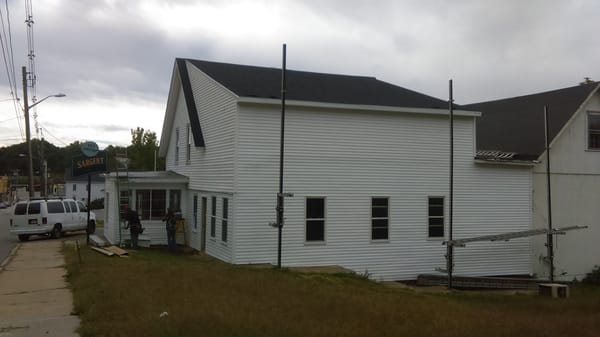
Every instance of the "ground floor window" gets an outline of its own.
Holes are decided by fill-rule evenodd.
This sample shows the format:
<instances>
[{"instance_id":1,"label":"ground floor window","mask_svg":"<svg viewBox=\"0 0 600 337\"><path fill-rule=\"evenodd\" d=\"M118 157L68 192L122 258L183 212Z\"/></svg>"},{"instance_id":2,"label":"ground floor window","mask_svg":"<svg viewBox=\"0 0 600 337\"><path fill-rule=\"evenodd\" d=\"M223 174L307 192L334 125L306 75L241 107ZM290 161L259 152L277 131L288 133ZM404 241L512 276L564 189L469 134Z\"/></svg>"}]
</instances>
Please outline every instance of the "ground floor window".
<instances>
[{"instance_id":1,"label":"ground floor window","mask_svg":"<svg viewBox=\"0 0 600 337\"><path fill-rule=\"evenodd\" d=\"M213 239L214 238L216 234L216 208L217 198L213 196L212 198L211 196L211 205L210 224L210 235Z\"/></svg>"},{"instance_id":2,"label":"ground floor window","mask_svg":"<svg viewBox=\"0 0 600 337\"><path fill-rule=\"evenodd\" d=\"M389 236L389 198L372 198L371 214L372 218L371 223L371 240L388 240Z\"/></svg>"},{"instance_id":3,"label":"ground floor window","mask_svg":"<svg viewBox=\"0 0 600 337\"><path fill-rule=\"evenodd\" d=\"M197 230L198 224L198 196L195 194L193 197L193 221L193 229L196 230Z\"/></svg>"},{"instance_id":4,"label":"ground floor window","mask_svg":"<svg viewBox=\"0 0 600 337\"><path fill-rule=\"evenodd\" d=\"M162 220L166 213L166 190L136 190L136 196L137 208L136 210L139 215L141 220Z\"/></svg>"},{"instance_id":5,"label":"ground floor window","mask_svg":"<svg viewBox=\"0 0 600 337\"><path fill-rule=\"evenodd\" d=\"M228 221L228 199L223 197L222 202L222 226L221 239L223 242L227 242Z\"/></svg>"},{"instance_id":6,"label":"ground floor window","mask_svg":"<svg viewBox=\"0 0 600 337\"><path fill-rule=\"evenodd\" d=\"M325 241L325 198L316 198L312 197L306 199L306 241Z\"/></svg>"},{"instance_id":7,"label":"ground floor window","mask_svg":"<svg viewBox=\"0 0 600 337\"><path fill-rule=\"evenodd\" d=\"M433 238L444 238L444 197L428 197L428 237Z\"/></svg>"},{"instance_id":8,"label":"ground floor window","mask_svg":"<svg viewBox=\"0 0 600 337\"><path fill-rule=\"evenodd\" d=\"M181 191L179 190L170 190L169 193L169 207L172 211L177 212L181 211Z\"/></svg>"}]
</instances>

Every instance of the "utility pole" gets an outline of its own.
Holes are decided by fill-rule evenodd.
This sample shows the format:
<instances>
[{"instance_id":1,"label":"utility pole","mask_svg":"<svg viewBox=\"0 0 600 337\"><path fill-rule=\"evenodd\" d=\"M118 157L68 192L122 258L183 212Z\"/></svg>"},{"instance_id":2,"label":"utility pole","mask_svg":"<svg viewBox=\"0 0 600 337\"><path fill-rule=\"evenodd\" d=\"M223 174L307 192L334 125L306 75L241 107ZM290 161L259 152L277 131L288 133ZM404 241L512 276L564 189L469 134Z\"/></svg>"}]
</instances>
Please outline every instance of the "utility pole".
<instances>
[{"instance_id":1,"label":"utility pole","mask_svg":"<svg viewBox=\"0 0 600 337\"><path fill-rule=\"evenodd\" d=\"M22 68L22 72L24 108L24 112L26 131L26 142L28 150L28 180L29 196L30 198L34 197L33 167L32 148L31 144L30 123L29 111L27 81L27 73L26 68L24 65Z\"/></svg>"},{"instance_id":2,"label":"utility pole","mask_svg":"<svg viewBox=\"0 0 600 337\"><path fill-rule=\"evenodd\" d=\"M453 82L451 78L449 81L449 111L450 133L450 137L449 141L450 145L449 172L449 227L448 232L447 257L447 273L448 277L447 284L448 289L453 289L453 266L454 262L453 257L453 245L449 243L453 241L453 219L454 185L454 122L453 89Z\"/></svg>"},{"instance_id":3,"label":"utility pole","mask_svg":"<svg viewBox=\"0 0 600 337\"><path fill-rule=\"evenodd\" d=\"M284 219L284 203L283 184L284 162L284 138L285 116L286 84L286 44L283 44L282 68L281 95L281 116L280 139L280 151L279 184L279 192L277 196L277 207L276 205L277 215L276 219L278 231L278 244L277 267L281 269L282 235L282 231Z\"/></svg>"}]
</instances>

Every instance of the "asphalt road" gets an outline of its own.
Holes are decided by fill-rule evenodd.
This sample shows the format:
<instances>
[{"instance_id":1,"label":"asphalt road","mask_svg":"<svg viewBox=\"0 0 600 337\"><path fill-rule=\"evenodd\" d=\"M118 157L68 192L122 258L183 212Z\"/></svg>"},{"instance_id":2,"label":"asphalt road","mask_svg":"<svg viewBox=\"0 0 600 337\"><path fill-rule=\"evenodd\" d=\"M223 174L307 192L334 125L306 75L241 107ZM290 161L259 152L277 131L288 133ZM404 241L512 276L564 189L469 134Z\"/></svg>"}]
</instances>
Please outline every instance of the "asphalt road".
<instances>
[{"instance_id":1,"label":"asphalt road","mask_svg":"<svg viewBox=\"0 0 600 337\"><path fill-rule=\"evenodd\" d=\"M9 216L10 208L5 209L0 209L0 263L7 257L10 252L16 245L19 242L17 237L10 235L9 230Z\"/></svg>"}]
</instances>

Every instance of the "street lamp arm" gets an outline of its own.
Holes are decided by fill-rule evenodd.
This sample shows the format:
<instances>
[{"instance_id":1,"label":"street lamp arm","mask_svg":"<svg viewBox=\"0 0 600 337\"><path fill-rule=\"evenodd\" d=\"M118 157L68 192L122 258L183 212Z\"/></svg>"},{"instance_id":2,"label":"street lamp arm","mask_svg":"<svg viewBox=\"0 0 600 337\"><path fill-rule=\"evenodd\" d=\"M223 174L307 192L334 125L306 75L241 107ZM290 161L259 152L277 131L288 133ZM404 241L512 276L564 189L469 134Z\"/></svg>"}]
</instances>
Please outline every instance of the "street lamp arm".
<instances>
[{"instance_id":1,"label":"street lamp arm","mask_svg":"<svg viewBox=\"0 0 600 337\"><path fill-rule=\"evenodd\" d=\"M51 97L65 97L66 95L62 93L58 93L60 94L50 95L49 95L34 103L27 108L30 109L39 104L45 100Z\"/></svg>"}]
</instances>

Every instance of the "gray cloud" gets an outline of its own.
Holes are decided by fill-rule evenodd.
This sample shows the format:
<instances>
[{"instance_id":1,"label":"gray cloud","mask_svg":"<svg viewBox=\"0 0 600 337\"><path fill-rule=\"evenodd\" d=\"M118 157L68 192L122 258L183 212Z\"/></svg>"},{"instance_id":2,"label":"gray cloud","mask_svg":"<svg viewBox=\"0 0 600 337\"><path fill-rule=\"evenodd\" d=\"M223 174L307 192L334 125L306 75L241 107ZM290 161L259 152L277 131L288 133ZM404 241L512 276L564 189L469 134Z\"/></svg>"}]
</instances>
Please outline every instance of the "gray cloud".
<instances>
[{"instance_id":1,"label":"gray cloud","mask_svg":"<svg viewBox=\"0 0 600 337\"><path fill-rule=\"evenodd\" d=\"M184 0L152 1L65 0L34 2L38 96L64 91L70 101L152 102L156 106L165 106L175 56L257 65L280 66L281 43L288 42L288 66L292 69L373 76L389 82L445 99L448 79L454 78L457 103L467 103L575 85L585 76L600 80L600 45L596 36L600 28L600 2L593 0L563 1L472 0L444 1L435 0L373 1L352 0L288 1L206 1ZM167 8L203 4L217 10L229 5L254 3L261 8L273 8L273 12L260 11L247 23L262 28L251 36L243 35L248 26L236 26L235 18L228 15L211 30L197 29L185 32L168 33L155 21L143 16L140 5L162 4ZM26 63L25 33L23 4L10 0L13 38L17 66ZM210 19L209 14L198 10L189 26ZM133 128L105 124L98 127L108 132ZM158 109L148 116L160 124L164 110ZM0 86L6 87L6 75L2 72ZM59 125L52 125L60 138Z\"/></svg>"}]
</instances>

